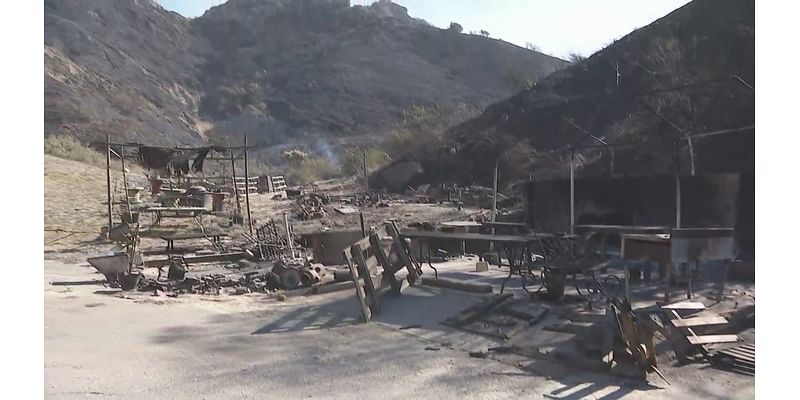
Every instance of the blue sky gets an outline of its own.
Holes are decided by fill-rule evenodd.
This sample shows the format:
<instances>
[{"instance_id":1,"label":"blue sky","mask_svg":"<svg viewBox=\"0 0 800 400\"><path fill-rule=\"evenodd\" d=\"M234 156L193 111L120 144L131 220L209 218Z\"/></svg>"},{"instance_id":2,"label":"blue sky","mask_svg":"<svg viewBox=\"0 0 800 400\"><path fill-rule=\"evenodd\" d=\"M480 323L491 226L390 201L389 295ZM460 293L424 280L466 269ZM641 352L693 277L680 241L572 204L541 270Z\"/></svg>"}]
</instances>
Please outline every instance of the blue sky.
<instances>
[{"instance_id":1,"label":"blue sky","mask_svg":"<svg viewBox=\"0 0 800 400\"><path fill-rule=\"evenodd\" d=\"M522 46L529 42L535 45L540 51L564 58L572 52L587 56L602 48L610 42L625 35L635 29L644 26L689 2L687 0L467 0L393 0L397 3L407 7L411 16L421 18L438 27L445 28L454 20L463 26L464 32L486 30L492 36ZM162 6L188 17L200 16L207 8L226 2L223 0L158 0ZM350 0L352 5L369 5L375 0Z\"/></svg>"}]
</instances>

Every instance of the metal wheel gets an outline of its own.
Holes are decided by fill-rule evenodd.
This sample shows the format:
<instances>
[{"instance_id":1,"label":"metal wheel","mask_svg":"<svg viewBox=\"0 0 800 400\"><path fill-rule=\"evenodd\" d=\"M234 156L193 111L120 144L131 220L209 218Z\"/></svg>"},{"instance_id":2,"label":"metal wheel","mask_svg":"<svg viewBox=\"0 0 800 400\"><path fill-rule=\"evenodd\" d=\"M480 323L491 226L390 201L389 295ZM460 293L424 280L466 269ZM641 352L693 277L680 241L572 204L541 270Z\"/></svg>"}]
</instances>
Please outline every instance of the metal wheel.
<instances>
[{"instance_id":1,"label":"metal wheel","mask_svg":"<svg viewBox=\"0 0 800 400\"><path fill-rule=\"evenodd\" d=\"M608 299L617 298L622 294L623 290L623 284L621 279L615 275L608 275L603 279L603 284L605 295Z\"/></svg>"},{"instance_id":2,"label":"metal wheel","mask_svg":"<svg viewBox=\"0 0 800 400\"><path fill-rule=\"evenodd\" d=\"M594 276L588 277L585 279L579 281L577 278L577 274L575 274L575 287L580 297L589 302L596 302L600 300L604 297L604 293L603 284L597 281Z\"/></svg>"}]
</instances>

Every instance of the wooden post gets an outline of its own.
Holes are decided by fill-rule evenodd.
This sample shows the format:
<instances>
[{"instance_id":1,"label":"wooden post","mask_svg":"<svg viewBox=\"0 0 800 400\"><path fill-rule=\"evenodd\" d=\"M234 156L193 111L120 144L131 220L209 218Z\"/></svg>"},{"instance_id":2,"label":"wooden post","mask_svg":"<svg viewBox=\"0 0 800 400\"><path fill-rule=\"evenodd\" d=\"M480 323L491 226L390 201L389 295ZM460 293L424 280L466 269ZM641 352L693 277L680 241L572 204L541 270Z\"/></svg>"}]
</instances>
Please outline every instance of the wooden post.
<instances>
[{"instance_id":1,"label":"wooden post","mask_svg":"<svg viewBox=\"0 0 800 400\"><path fill-rule=\"evenodd\" d=\"M240 200L237 183L236 181L235 162L234 154L232 149L229 149L230 153L232 169L232 179L234 192L237 205L237 210L241 216L241 209Z\"/></svg>"},{"instance_id":2,"label":"wooden post","mask_svg":"<svg viewBox=\"0 0 800 400\"><path fill-rule=\"evenodd\" d=\"M359 214L361 231L362 235L362 239L364 237L366 237L366 233L364 221L363 212L360 212Z\"/></svg>"},{"instance_id":3,"label":"wooden post","mask_svg":"<svg viewBox=\"0 0 800 400\"><path fill-rule=\"evenodd\" d=\"M570 186L570 234L574 234L575 218L575 193L574 189L575 185L574 176L574 157L575 153L573 148L570 148L570 160L569 164Z\"/></svg>"},{"instance_id":4,"label":"wooden post","mask_svg":"<svg viewBox=\"0 0 800 400\"><path fill-rule=\"evenodd\" d=\"M106 170L107 186L107 199L108 203L107 207L108 217L108 226L107 239L110 235L113 223L112 218L112 202L111 189L110 166L111 155L110 142L110 133L107 133L107 149L106 160L107 166Z\"/></svg>"},{"instance_id":5,"label":"wooden post","mask_svg":"<svg viewBox=\"0 0 800 400\"><path fill-rule=\"evenodd\" d=\"M249 233L252 237L253 231L253 226L250 209L249 190L249 181L248 164L247 141L247 134L244 137L244 159L245 189L246 207L249 229Z\"/></svg>"}]
</instances>

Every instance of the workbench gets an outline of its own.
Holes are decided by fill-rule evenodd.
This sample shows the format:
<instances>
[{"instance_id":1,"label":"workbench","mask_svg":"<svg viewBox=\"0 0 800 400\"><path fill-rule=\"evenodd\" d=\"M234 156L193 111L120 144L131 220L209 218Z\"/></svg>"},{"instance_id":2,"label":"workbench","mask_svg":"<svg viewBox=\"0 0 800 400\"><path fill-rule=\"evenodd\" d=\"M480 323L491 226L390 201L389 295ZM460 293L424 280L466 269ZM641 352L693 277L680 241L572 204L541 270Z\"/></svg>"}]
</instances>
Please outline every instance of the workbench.
<instances>
[{"instance_id":1,"label":"workbench","mask_svg":"<svg viewBox=\"0 0 800 400\"><path fill-rule=\"evenodd\" d=\"M166 241L166 248L167 252L174 250L174 241L198 239L207 238L212 240L216 246L221 245L221 239L228 236L228 234L223 232L183 232L179 233L175 233L159 236L162 240Z\"/></svg>"},{"instance_id":2,"label":"workbench","mask_svg":"<svg viewBox=\"0 0 800 400\"><path fill-rule=\"evenodd\" d=\"M665 273L665 284L664 301L670 302L670 286L675 266L694 263L698 267L700 262L713 261L723 261L723 267L722 276L719 284L718 301L722 298L727 278L727 271L730 263L735 257L735 247L734 230L730 228L686 228L682 229L672 229L669 234L622 234L621 255L625 269L625 295L629 300L629 281L630 275L627 261L636 261L655 262L662 266ZM692 299L692 273L690 268L687 275L687 298Z\"/></svg>"},{"instance_id":3,"label":"workbench","mask_svg":"<svg viewBox=\"0 0 800 400\"><path fill-rule=\"evenodd\" d=\"M533 253L531 248L542 239L553 238L557 235L546 233L533 233L526 235L496 235L477 233L451 232L404 230L399 233L403 238L416 239L425 242L431 240L481 241L492 243L496 243L502 246L509 262L509 274L502 283L501 288L501 294L506 284L510 279L515 271L521 273L523 265L530 267L536 257L541 258L541 256ZM430 262L430 246L428 246L428 264L433 268Z\"/></svg>"},{"instance_id":4,"label":"workbench","mask_svg":"<svg viewBox=\"0 0 800 400\"><path fill-rule=\"evenodd\" d=\"M152 207L145 209L145 211L154 213L155 218L153 226L158 226L161 220L166 217L177 218L185 218L189 217L194 218L202 217L202 214L209 211L203 207Z\"/></svg>"}]
</instances>

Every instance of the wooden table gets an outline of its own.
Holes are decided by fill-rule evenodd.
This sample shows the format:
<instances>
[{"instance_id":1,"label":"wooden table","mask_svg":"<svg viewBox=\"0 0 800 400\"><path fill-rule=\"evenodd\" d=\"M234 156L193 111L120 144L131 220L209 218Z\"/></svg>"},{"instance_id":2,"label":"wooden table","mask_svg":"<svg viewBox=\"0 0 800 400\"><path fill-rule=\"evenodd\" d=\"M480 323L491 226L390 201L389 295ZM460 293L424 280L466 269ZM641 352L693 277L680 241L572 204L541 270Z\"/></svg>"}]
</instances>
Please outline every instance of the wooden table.
<instances>
[{"instance_id":1,"label":"wooden table","mask_svg":"<svg viewBox=\"0 0 800 400\"><path fill-rule=\"evenodd\" d=\"M209 211L203 207L149 207L145 211L154 213L155 217L154 226L158 226L162 218L167 217L179 218L190 217L196 218L202 216L202 214Z\"/></svg>"}]
</instances>

